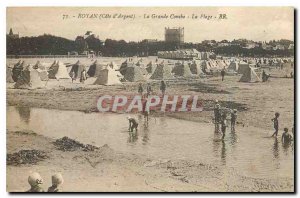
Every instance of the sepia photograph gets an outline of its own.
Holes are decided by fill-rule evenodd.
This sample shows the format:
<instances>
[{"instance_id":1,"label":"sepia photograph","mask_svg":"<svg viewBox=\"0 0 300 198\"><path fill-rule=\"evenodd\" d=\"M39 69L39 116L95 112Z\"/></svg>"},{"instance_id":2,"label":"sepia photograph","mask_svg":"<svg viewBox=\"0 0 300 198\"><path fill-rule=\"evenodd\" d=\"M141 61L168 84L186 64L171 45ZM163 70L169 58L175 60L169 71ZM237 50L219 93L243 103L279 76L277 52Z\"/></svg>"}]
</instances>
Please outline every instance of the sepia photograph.
<instances>
[{"instance_id":1,"label":"sepia photograph","mask_svg":"<svg viewBox=\"0 0 300 198\"><path fill-rule=\"evenodd\" d=\"M295 7L136 7L18 7L8 6L6 12L6 192L13 192L204 192L295 192L295 113Z\"/></svg>"}]
</instances>

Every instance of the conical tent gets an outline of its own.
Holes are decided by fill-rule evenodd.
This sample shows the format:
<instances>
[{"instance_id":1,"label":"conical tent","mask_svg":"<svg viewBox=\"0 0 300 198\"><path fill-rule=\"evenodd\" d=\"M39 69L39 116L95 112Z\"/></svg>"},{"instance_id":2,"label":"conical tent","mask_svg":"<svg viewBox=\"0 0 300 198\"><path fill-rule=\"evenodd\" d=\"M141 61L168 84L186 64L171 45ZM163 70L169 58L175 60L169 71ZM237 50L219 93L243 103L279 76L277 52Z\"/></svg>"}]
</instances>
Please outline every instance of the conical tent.
<instances>
[{"instance_id":1,"label":"conical tent","mask_svg":"<svg viewBox=\"0 0 300 198\"><path fill-rule=\"evenodd\" d=\"M35 69L32 68L32 66L27 66L21 73L18 78L18 79L14 87L20 89L35 89L44 87L44 85L41 80L38 73Z\"/></svg>"},{"instance_id":2,"label":"conical tent","mask_svg":"<svg viewBox=\"0 0 300 198\"><path fill-rule=\"evenodd\" d=\"M25 65L25 62L23 61L19 61L19 62L15 64L12 70L12 77L15 82L19 79L18 78L22 71Z\"/></svg>"},{"instance_id":3,"label":"conical tent","mask_svg":"<svg viewBox=\"0 0 300 198\"><path fill-rule=\"evenodd\" d=\"M126 59L126 61L122 63L119 70L122 75L125 75L127 68L130 67L134 66L134 63L132 62L128 62Z\"/></svg>"},{"instance_id":4,"label":"conical tent","mask_svg":"<svg viewBox=\"0 0 300 198\"><path fill-rule=\"evenodd\" d=\"M48 77L51 79L58 79L56 80L63 79L70 79L70 77L67 70L66 65L65 66L62 62L56 61L51 65L51 66L48 71Z\"/></svg>"},{"instance_id":5,"label":"conical tent","mask_svg":"<svg viewBox=\"0 0 300 198\"><path fill-rule=\"evenodd\" d=\"M219 61L216 61L216 64L218 69L222 69L226 68L226 64L221 60L217 60Z\"/></svg>"},{"instance_id":6,"label":"conical tent","mask_svg":"<svg viewBox=\"0 0 300 198\"><path fill-rule=\"evenodd\" d=\"M117 69L117 67L118 67L116 63L112 61L109 65L112 69Z\"/></svg>"},{"instance_id":7,"label":"conical tent","mask_svg":"<svg viewBox=\"0 0 300 198\"><path fill-rule=\"evenodd\" d=\"M143 76L143 74L139 66L129 66L131 67L127 67L126 72L124 76L124 77L127 81L134 82L139 81L143 81L145 80Z\"/></svg>"},{"instance_id":8,"label":"conical tent","mask_svg":"<svg viewBox=\"0 0 300 198\"><path fill-rule=\"evenodd\" d=\"M255 69L249 66L247 67L249 68L246 68L243 70L244 72L242 76L239 81L240 82L258 82L262 81L261 79L255 71Z\"/></svg>"},{"instance_id":9,"label":"conical tent","mask_svg":"<svg viewBox=\"0 0 300 198\"><path fill-rule=\"evenodd\" d=\"M192 74L190 69L188 65L189 64L183 63L176 63L174 69L173 67L172 74L173 72L175 76L190 77L192 76Z\"/></svg>"},{"instance_id":10,"label":"conical tent","mask_svg":"<svg viewBox=\"0 0 300 198\"><path fill-rule=\"evenodd\" d=\"M155 70L151 76L150 79L162 80L165 79L173 79L174 77L171 72L170 68L163 63L162 63L158 65L157 66Z\"/></svg>"},{"instance_id":11,"label":"conical tent","mask_svg":"<svg viewBox=\"0 0 300 198\"><path fill-rule=\"evenodd\" d=\"M227 70L234 71L238 71L239 65L237 62L233 61L229 64L229 65L227 69Z\"/></svg>"},{"instance_id":12,"label":"conical tent","mask_svg":"<svg viewBox=\"0 0 300 198\"><path fill-rule=\"evenodd\" d=\"M248 70L249 64L243 61L241 61L240 63L239 61L238 71L236 71L240 74L243 74L245 70Z\"/></svg>"},{"instance_id":13,"label":"conical tent","mask_svg":"<svg viewBox=\"0 0 300 198\"><path fill-rule=\"evenodd\" d=\"M283 63L282 66L282 70L281 74L282 73L281 75L284 77L290 76L291 73L294 73L294 68L293 63L289 62L285 63Z\"/></svg>"},{"instance_id":14,"label":"conical tent","mask_svg":"<svg viewBox=\"0 0 300 198\"><path fill-rule=\"evenodd\" d=\"M107 68L100 70L100 72L98 73L96 81L95 80L94 84L105 85L115 85L122 84L120 80L119 79L117 72L110 67L107 67Z\"/></svg>"},{"instance_id":15,"label":"conical tent","mask_svg":"<svg viewBox=\"0 0 300 198\"><path fill-rule=\"evenodd\" d=\"M188 66L190 66L190 70L192 74L197 74L198 75L203 74L203 72L200 64L198 64L194 61Z\"/></svg>"},{"instance_id":16,"label":"conical tent","mask_svg":"<svg viewBox=\"0 0 300 198\"><path fill-rule=\"evenodd\" d=\"M39 62L41 61L37 61L37 62L34 66L33 64L33 69L36 69L37 70L42 81L46 81L50 78L48 78L48 73L45 66L44 65Z\"/></svg>"},{"instance_id":17,"label":"conical tent","mask_svg":"<svg viewBox=\"0 0 300 198\"><path fill-rule=\"evenodd\" d=\"M147 65L146 69L149 74L152 74L155 70L157 66L157 64L153 64L152 61Z\"/></svg>"},{"instance_id":18,"label":"conical tent","mask_svg":"<svg viewBox=\"0 0 300 198\"><path fill-rule=\"evenodd\" d=\"M211 67L210 66L209 62L206 60L205 60L201 63L202 69L202 71L207 73L210 72Z\"/></svg>"},{"instance_id":19,"label":"conical tent","mask_svg":"<svg viewBox=\"0 0 300 198\"><path fill-rule=\"evenodd\" d=\"M85 64L84 66L79 60L74 64L73 64L69 74L71 77L72 75L73 70L75 73L75 78L78 79L76 78L81 78L81 74L83 70L86 70Z\"/></svg>"},{"instance_id":20,"label":"conical tent","mask_svg":"<svg viewBox=\"0 0 300 198\"><path fill-rule=\"evenodd\" d=\"M97 77L99 73L102 69L106 68L107 65L103 64L100 64L97 60L89 67L89 71L88 69L87 74L91 77L95 77L93 76Z\"/></svg>"},{"instance_id":21,"label":"conical tent","mask_svg":"<svg viewBox=\"0 0 300 198\"><path fill-rule=\"evenodd\" d=\"M33 69L38 69L45 70L46 68L42 63L41 65L40 61L37 61L35 65L34 64Z\"/></svg>"},{"instance_id":22,"label":"conical tent","mask_svg":"<svg viewBox=\"0 0 300 198\"><path fill-rule=\"evenodd\" d=\"M12 74L12 68L11 68L7 66L6 69L6 82L9 83L14 83L14 81L12 77L13 72Z\"/></svg>"}]
</instances>

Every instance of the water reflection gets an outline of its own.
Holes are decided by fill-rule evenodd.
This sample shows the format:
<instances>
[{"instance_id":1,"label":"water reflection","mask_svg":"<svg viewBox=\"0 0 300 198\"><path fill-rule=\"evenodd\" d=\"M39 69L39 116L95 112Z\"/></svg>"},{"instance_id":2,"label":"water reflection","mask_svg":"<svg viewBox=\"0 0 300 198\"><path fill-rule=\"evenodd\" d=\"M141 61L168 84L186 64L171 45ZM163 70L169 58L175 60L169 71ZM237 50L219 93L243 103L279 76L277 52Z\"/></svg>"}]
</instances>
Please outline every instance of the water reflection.
<instances>
[{"instance_id":1,"label":"water reflection","mask_svg":"<svg viewBox=\"0 0 300 198\"><path fill-rule=\"evenodd\" d=\"M223 140L222 138L222 134L217 132L218 133L214 133L213 144L213 152L214 152L216 157L220 157L221 159L222 164L225 165L226 165L226 151L227 153L226 148L227 150L226 145L224 138Z\"/></svg>"},{"instance_id":2,"label":"water reflection","mask_svg":"<svg viewBox=\"0 0 300 198\"><path fill-rule=\"evenodd\" d=\"M274 159L278 159L279 157L279 145L277 137L275 137L274 140L273 149L273 153Z\"/></svg>"},{"instance_id":3,"label":"water reflection","mask_svg":"<svg viewBox=\"0 0 300 198\"><path fill-rule=\"evenodd\" d=\"M222 144L221 155L222 164L225 165L226 165L226 145L224 140L222 140Z\"/></svg>"},{"instance_id":4,"label":"water reflection","mask_svg":"<svg viewBox=\"0 0 300 198\"><path fill-rule=\"evenodd\" d=\"M147 121L143 127L143 130L141 132L143 144L146 145L149 141L149 131L148 124Z\"/></svg>"},{"instance_id":5,"label":"water reflection","mask_svg":"<svg viewBox=\"0 0 300 198\"><path fill-rule=\"evenodd\" d=\"M293 148L294 150L293 146L294 148L293 141L283 141L282 144L283 150L285 154L285 155L289 155L289 152L292 152L293 154Z\"/></svg>"},{"instance_id":6,"label":"water reflection","mask_svg":"<svg viewBox=\"0 0 300 198\"><path fill-rule=\"evenodd\" d=\"M237 142L237 133L234 131L236 130L232 130L229 137L230 139L230 144L232 147L236 147L235 146Z\"/></svg>"},{"instance_id":7,"label":"water reflection","mask_svg":"<svg viewBox=\"0 0 300 198\"><path fill-rule=\"evenodd\" d=\"M273 160L276 168L278 169L280 168L279 153L279 142L277 137L274 138L273 151Z\"/></svg>"},{"instance_id":8,"label":"water reflection","mask_svg":"<svg viewBox=\"0 0 300 198\"><path fill-rule=\"evenodd\" d=\"M129 143L135 143L138 139L138 132L136 131L132 132L127 132L129 133L128 142Z\"/></svg>"},{"instance_id":9,"label":"water reflection","mask_svg":"<svg viewBox=\"0 0 300 198\"><path fill-rule=\"evenodd\" d=\"M29 107L21 106L16 106L16 108L19 114L21 120L23 120L27 125L30 121L30 119L31 109Z\"/></svg>"},{"instance_id":10,"label":"water reflection","mask_svg":"<svg viewBox=\"0 0 300 198\"><path fill-rule=\"evenodd\" d=\"M64 135L85 143L94 144L97 146L107 144L117 151L145 154L162 158L170 158L175 159L182 158L194 160L199 160L203 162L225 164L247 174L267 177L279 173L284 176L293 177L293 163L294 158L291 154L293 151L293 145L286 146L272 138L263 138L261 134L256 132L260 130L254 127L244 128L238 127L235 132L228 132L223 142L222 139L222 132L214 133L214 125L212 124L193 122L166 117L160 117L150 116L148 126L145 122L144 116L136 114L132 116L139 121L138 132L128 133L128 122L125 115L117 114L101 114L97 113L83 114L82 112L70 111L53 110L33 108L7 107L7 127L9 131L22 130L32 130L40 134L54 138L60 138ZM255 173L247 167L254 164L257 169ZM263 134L268 131L262 130ZM286 154L283 153L285 148Z\"/></svg>"}]
</instances>

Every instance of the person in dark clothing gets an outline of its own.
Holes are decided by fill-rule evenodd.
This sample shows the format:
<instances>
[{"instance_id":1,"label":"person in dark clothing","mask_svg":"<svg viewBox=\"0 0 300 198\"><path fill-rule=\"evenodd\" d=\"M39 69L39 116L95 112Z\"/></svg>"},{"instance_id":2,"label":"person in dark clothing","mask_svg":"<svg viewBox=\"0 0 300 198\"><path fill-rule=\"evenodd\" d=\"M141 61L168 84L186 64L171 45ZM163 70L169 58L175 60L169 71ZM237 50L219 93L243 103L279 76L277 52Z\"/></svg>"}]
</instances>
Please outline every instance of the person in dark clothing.
<instances>
[{"instance_id":1,"label":"person in dark clothing","mask_svg":"<svg viewBox=\"0 0 300 198\"><path fill-rule=\"evenodd\" d=\"M166 94L165 93L166 87L166 85L164 81L161 81L160 91L161 90L162 91L162 95Z\"/></svg>"},{"instance_id":2,"label":"person in dark clothing","mask_svg":"<svg viewBox=\"0 0 300 198\"><path fill-rule=\"evenodd\" d=\"M138 128L137 130L138 126L138 121L137 123L136 119L129 117L127 117L127 118L129 122L129 129L127 129L131 132L133 132L133 130L134 128L137 133Z\"/></svg>"},{"instance_id":3,"label":"person in dark clothing","mask_svg":"<svg viewBox=\"0 0 300 198\"><path fill-rule=\"evenodd\" d=\"M140 83L138 88L138 92L141 96L143 93L143 88L141 83Z\"/></svg>"},{"instance_id":4,"label":"person in dark clothing","mask_svg":"<svg viewBox=\"0 0 300 198\"><path fill-rule=\"evenodd\" d=\"M142 112L144 116L144 118L146 122L146 124L148 124L149 114L148 108L147 110L146 108L147 102L148 102L147 98L145 98L142 104L143 105L142 108L143 106L142 111L144 112Z\"/></svg>"},{"instance_id":5,"label":"person in dark clothing","mask_svg":"<svg viewBox=\"0 0 300 198\"><path fill-rule=\"evenodd\" d=\"M277 138L279 126L279 122L278 119L280 115L277 111L275 114L275 117L272 119L270 120L274 123L274 127L275 131L271 137L272 137L276 136Z\"/></svg>"},{"instance_id":6,"label":"person in dark clothing","mask_svg":"<svg viewBox=\"0 0 300 198\"><path fill-rule=\"evenodd\" d=\"M266 75L265 70L263 70L262 75L262 81L265 82L266 82Z\"/></svg>"},{"instance_id":7,"label":"person in dark clothing","mask_svg":"<svg viewBox=\"0 0 300 198\"><path fill-rule=\"evenodd\" d=\"M226 68L222 69L221 73L222 79L223 82L225 74L225 69Z\"/></svg>"},{"instance_id":8,"label":"person in dark clothing","mask_svg":"<svg viewBox=\"0 0 300 198\"><path fill-rule=\"evenodd\" d=\"M84 84L85 80L87 79L86 75L86 71L84 68L81 73L80 82Z\"/></svg>"},{"instance_id":9,"label":"person in dark clothing","mask_svg":"<svg viewBox=\"0 0 300 198\"><path fill-rule=\"evenodd\" d=\"M150 83L148 83L146 89L147 93L147 97L151 94L152 90Z\"/></svg>"},{"instance_id":10,"label":"person in dark clothing","mask_svg":"<svg viewBox=\"0 0 300 198\"><path fill-rule=\"evenodd\" d=\"M223 140L225 137L227 124L226 115L226 113L223 113L222 116L221 120L221 124L222 138Z\"/></svg>"},{"instance_id":11,"label":"person in dark clothing","mask_svg":"<svg viewBox=\"0 0 300 198\"><path fill-rule=\"evenodd\" d=\"M284 133L282 135L282 143L285 144L290 144L293 139L293 136L288 132L288 128L284 128Z\"/></svg>"},{"instance_id":12,"label":"person in dark clothing","mask_svg":"<svg viewBox=\"0 0 300 198\"><path fill-rule=\"evenodd\" d=\"M218 132L219 132L219 128L220 120L221 116L220 105L217 103L214 108L215 125L215 131Z\"/></svg>"},{"instance_id":13,"label":"person in dark clothing","mask_svg":"<svg viewBox=\"0 0 300 198\"><path fill-rule=\"evenodd\" d=\"M231 111L231 130L234 131L235 131L235 127L237 116L237 109L233 109L235 110Z\"/></svg>"}]
</instances>

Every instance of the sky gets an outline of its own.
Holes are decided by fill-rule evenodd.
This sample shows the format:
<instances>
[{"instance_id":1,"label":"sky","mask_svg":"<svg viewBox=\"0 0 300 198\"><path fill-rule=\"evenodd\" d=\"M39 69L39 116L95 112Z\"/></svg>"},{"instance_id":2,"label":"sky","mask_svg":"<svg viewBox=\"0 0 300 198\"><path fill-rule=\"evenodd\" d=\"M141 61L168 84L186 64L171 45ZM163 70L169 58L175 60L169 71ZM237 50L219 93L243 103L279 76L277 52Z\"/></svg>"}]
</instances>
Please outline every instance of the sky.
<instances>
[{"instance_id":1,"label":"sky","mask_svg":"<svg viewBox=\"0 0 300 198\"><path fill-rule=\"evenodd\" d=\"M258 41L265 41L283 39L294 40L294 9L290 7L156 7L127 7L123 8L119 7L8 7L6 15L7 17L6 31L12 28L15 34L19 32L20 36L37 36L45 33L66 38L73 40L79 35L83 35L88 30L99 36L99 39L104 40L108 38L112 39L130 41L140 41L144 39L153 39L164 40L164 35L165 27L184 27L184 41L197 43L206 40L215 40L219 41L225 39L230 40L242 38ZM124 15L135 16L135 19L112 18L119 15ZM96 18L78 18L84 14L92 15ZM154 16L168 15L167 19L163 18L159 19L151 17ZM220 14L226 14L226 19L219 19ZM174 19L169 17L174 16L185 16L185 18L178 18ZM110 15L110 18L99 18L104 14ZM212 16L212 19L202 18L199 16ZM68 19L63 19L63 15L68 15ZM146 14L151 18L144 18ZM193 15L198 17L196 20Z\"/></svg>"}]
</instances>

